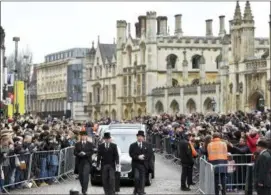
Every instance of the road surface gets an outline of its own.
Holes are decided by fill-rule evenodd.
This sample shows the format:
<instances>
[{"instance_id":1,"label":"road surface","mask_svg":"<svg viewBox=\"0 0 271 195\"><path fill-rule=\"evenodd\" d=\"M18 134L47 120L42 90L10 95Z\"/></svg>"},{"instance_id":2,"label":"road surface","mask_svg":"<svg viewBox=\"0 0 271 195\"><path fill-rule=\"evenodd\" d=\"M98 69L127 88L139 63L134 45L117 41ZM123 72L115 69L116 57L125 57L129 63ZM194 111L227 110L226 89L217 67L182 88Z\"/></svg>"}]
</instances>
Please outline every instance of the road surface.
<instances>
[{"instance_id":1,"label":"road surface","mask_svg":"<svg viewBox=\"0 0 271 195\"><path fill-rule=\"evenodd\" d=\"M156 157L155 171L156 169L155 178L153 181L151 186L145 188L146 194L195 194L196 190L196 186L191 192L184 192L180 191L180 177L181 171L180 166L172 164L172 161L165 159L161 156L157 154ZM19 191L11 192L9 193L16 194L68 194L71 188L75 188L81 192L81 190L78 179L73 181L68 181L48 186L38 187L40 188L23 189ZM104 194L102 186L91 186L91 183L88 190L87 194ZM124 194L128 195L133 193L133 186L126 186L121 188L120 194Z\"/></svg>"}]
</instances>

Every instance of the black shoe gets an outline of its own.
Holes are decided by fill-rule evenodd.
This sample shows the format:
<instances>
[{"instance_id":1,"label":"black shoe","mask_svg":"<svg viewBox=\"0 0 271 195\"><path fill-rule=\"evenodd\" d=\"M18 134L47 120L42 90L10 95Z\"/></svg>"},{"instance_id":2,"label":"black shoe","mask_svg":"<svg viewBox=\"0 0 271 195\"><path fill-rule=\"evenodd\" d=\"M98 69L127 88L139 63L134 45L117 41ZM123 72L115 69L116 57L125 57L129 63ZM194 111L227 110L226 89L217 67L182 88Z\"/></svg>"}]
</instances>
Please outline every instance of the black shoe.
<instances>
[{"instance_id":1,"label":"black shoe","mask_svg":"<svg viewBox=\"0 0 271 195\"><path fill-rule=\"evenodd\" d=\"M190 191L191 189L187 187L181 187L181 191Z\"/></svg>"},{"instance_id":2,"label":"black shoe","mask_svg":"<svg viewBox=\"0 0 271 195\"><path fill-rule=\"evenodd\" d=\"M195 185L197 184L193 182L189 185Z\"/></svg>"}]
</instances>

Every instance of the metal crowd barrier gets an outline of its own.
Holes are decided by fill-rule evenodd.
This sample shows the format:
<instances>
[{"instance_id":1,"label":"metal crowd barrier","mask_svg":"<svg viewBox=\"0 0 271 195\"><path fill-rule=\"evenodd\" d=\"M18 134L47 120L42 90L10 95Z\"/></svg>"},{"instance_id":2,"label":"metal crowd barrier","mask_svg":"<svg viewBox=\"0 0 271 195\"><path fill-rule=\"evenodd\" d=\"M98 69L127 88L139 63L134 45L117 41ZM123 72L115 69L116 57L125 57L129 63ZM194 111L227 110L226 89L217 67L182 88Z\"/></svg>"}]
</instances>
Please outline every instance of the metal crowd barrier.
<instances>
[{"instance_id":1,"label":"metal crowd barrier","mask_svg":"<svg viewBox=\"0 0 271 195\"><path fill-rule=\"evenodd\" d=\"M61 150L47 151L39 151L32 153L21 154L19 155L7 156L2 165L1 164L4 177L4 184L1 188L8 194L9 190L21 188L30 188L33 186L37 187L37 182L45 182L52 183L59 182L61 178L62 180L71 178L69 174L73 172L75 166L74 147L69 147Z\"/></svg>"},{"instance_id":2,"label":"metal crowd barrier","mask_svg":"<svg viewBox=\"0 0 271 195\"><path fill-rule=\"evenodd\" d=\"M203 158L200 159L199 187L198 191L203 194L218 194L220 190L225 190L225 192L230 193L237 193L242 192L242 193L246 190L247 186L252 186L253 182L249 182L251 175L250 171L253 164L251 160L253 155L248 154L246 155L232 155L233 159L237 159L234 164L225 164L213 165L208 162Z\"/></svg>"},{"instance_id":3,"label":"metal crowd barrier","mask_svg":"<svg viewBox=\"0 0 271 195\"><path fill-rule=\"evenodd\" d=\"M173 163L177 165L180 165L180 152L179 141L169 136L164 136L160 134L156 133L155 133L151 135L149 139L152 145L156 152L162 153L163 157L167 159L172 160ZM193 181L196 183L200 182L199 181L199 173L200 163L199 158L195 158L194 162L193 173Z\"/></svg>"}]
</instances>

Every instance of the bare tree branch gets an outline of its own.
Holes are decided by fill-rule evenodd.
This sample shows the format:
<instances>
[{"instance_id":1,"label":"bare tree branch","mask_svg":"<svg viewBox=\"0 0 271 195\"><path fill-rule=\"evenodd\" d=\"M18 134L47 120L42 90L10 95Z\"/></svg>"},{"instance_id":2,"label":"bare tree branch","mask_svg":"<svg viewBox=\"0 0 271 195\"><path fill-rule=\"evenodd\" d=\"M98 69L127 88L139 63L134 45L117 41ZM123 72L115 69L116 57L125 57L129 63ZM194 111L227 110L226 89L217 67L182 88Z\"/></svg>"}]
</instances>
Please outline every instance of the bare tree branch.
<instances>
[{"instance_id":1,"label":"bare tree branch","mask_svg":"<svg viewBox=\"0 0 271 195\"><path fill-rule=\"evenodd\" d=\"M27 49L24 49L19 52L18 53L18 64L19 70L17 70L18 72L18 79L21 80L27 81L30 75L30 69L29 65L32 64L33 53L32 52L29 48L25 48ZM14 73L15 69L15 52L13 53L7 57L6 62L6 63L8 70L9 73Z\"/></svg>"}]
</instances>

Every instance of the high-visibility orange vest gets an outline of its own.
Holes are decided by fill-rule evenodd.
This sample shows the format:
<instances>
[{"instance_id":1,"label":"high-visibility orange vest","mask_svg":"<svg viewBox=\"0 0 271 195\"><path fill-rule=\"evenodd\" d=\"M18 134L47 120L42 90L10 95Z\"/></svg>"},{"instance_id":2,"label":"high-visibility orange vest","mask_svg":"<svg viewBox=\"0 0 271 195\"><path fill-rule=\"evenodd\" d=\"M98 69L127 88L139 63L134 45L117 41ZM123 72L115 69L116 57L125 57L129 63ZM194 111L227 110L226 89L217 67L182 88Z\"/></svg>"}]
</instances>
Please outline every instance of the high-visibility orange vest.
<instances>
[{"instance_id":1,"label":"high-visibility orange vest","mask_svg":"<svg viewBox=\"0 0 271 195\"><path fill-rule=\"evenodd\" d=\"M228 158L227 144L224 142L219 138L214 138L211 143L208 144L207 149L208 155L208 159L209 161L222 160L227 160Z\"/></svg>"}]
</instances>

